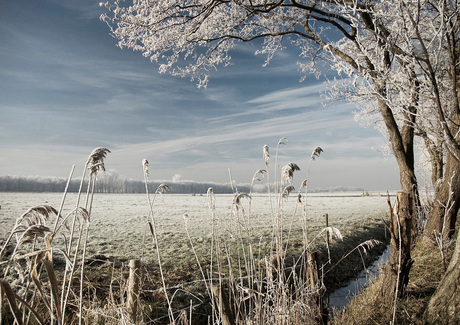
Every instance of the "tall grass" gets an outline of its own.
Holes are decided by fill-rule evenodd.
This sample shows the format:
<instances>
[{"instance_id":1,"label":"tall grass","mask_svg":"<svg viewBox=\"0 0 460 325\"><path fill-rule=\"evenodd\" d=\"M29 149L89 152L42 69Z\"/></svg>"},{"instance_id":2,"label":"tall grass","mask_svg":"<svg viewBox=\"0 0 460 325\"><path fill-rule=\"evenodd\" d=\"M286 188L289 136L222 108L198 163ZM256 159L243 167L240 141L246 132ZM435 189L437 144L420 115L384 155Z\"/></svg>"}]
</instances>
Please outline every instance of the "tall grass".
<instances>
[{"instance_id":1,"label":"tall grass","mask_svg":"<svg viewBox=\"0 0 460 325\"><path fill-rule=\"evenodd\" d=\"M66 187L59 210L47 205L32 207L16 220L15 226L3 245L0 253L2 268L2 310L1 317L6 317L4 312L3 295L5 293L14 322L18 324L36 323L41 324L65 324L70 322L67 317L77 318L80 325L83 321L84 287L85 278L84 274L87 244L91 220L91 210L97 176L100 171L105 171L104 159L110 150L103 148L96 148L90 155L85 165L81 178L80 186L74 210L65 216L61 215L68 187ZM64 272L59 272L55 269L57 254L62 255L65 265ZM53 239L57 236L61 237L62 246L54 245ZM47 226L54 216L54 227ZM83 191L84 180L87 179L87 190ZM78 271L80 276L79 280L75 279ZM7 252L8 247L13 247L11 252ZM69 176L69 182L73 171L73 167ZM84 196L84 204L80 203ZM89 178L86 177L89 170ZM75 285L76 280L79 284ZM2 259L7 256L6 260Z\"/></svg>"},{"instance_id":2,"label":"tall grass","mask_svg":"<svg viewBox=\"0 0 460 325\"><path fill-rule=\"evenodd\" d=\"M85 272L87 245L91 227L93 200L98 173L105 170L104 160L109 150L104 148L97 148L90 154L81 177L80 186L74 209L66 215L62 215L66 194L65 190L59 210L46 205L34 207L25 212L17 221L0 251L2 275L0 282L2 305L1 317L18 324L121 323L154 324L160 323L179 324L205 323L212 324L314 324L322 321L321 301L324 290L321 265L316 265L311 253L316 242L323 240L325 232L330 237L342 239L339 229L327 227L310 240L308 233L309 222L307 198L311 164L323 151L317 146L308 158L306 177L297 192L292 185L294 177L300 170L298 165L292 162L278 168L278 153L286 140L282 137L276 147L275 167L270 166L269 146L263 148L264 169L257 170L252 180L250 193L243 193L234 188L233 201L230 211L230 217L218 215L216 207L219 203L212 188L208 188L208 221L211 231L206 249L197 249L196 244L203 239L191 237L189 215L184 211L184 226L190 251L197 265L190 265L190 280L185 283L177 281L163 262L161 234L158 228L155 198L169 188L162 183L152 195L149 190L149 164L145 158L142 163L147 200L148 217L146 221L153 243L150 247L144 243L139 256L147 249L154 250L158 268L148 273L148 265L144 265L141 289L137 294L138 299L144 301L136 317L130 317L130 311L126 310L126 282L123 270L112 265L109 288L104 297L98 297L90 278L94 269ZM259 177L265 177L272 224L269 236L258 235L251 205L253 184L263 181ZM302 221L302 239L300 243L291 236L295 219ZM286 215L287 205L296 205L293 214ZM274 169L275 177L269 176ZM372 243L363 244L369 248ZM5 301L9 306L7 313Z\"/></svg>"},{"instance_id":3,"label":"tall grass","mask_svg":"<svg viewBox=\"0 0 460 325\"><path fill-rule=\"evenodd\" d=\"M321 314L317 310L317 300L321 299L322 283L313 281L307 271L310 267L306 257L314 241L322 237L318 235L309 243L304 235L303 252L296 258L288 252L289 247L295 243L290 242L291 221L296 218L306 218L307 208L305 203L302 214L289 216L285 215L284 205L288 203L289 196L294 190L292 183L295 172L301 170L296 163L288 163L282 168L273 168L280 174L275 176L275 184L270 183L270 159L269 148L266 144L263 149L265 168L257 170L251 182L251 189L255 182L260 180L259 175L266 176L269 202L273 226L270 240L267 244L265 238L254 238L251 210L251 193L241 193L235 190L232 208L232 223L225 226L215 213L215 199L212 189L208 189L211 229L211 241L208 256L199 257L188 229L188 215L185 216L185 226L190 245L198 265L212 309L212 323L227 323L224 305L228 303L234 322L252 324L305 324L317 322ZM209 271L206 275L200 262L203 258L209 262ZM293 203L298 205L307 199L299 192ZM278 151L281 145L285 145L283 137L277 144L275 165L278 163ZM319 147L314 150L311 161L323 151ZM340 232L334 228L329 228L331 235L341 236ZM212 290L217 284L219 291ZM308 181L303 181L305 187Z\"/></svg>"}]
</instances>

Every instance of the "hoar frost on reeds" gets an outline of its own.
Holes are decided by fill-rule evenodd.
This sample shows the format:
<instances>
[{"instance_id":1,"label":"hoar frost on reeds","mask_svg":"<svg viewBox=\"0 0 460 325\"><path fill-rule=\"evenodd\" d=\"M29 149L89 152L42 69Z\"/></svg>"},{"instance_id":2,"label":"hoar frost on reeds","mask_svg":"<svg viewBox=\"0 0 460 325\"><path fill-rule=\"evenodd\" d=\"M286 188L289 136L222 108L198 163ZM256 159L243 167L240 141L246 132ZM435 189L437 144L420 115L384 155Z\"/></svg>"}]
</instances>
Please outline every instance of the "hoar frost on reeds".
<instances>
[{"instance_id":1,"label":"hoar frost on reeds","mask_svg":"<svg viewBox=\"0 0 460 325\"><path fill-rule=\"evenodd\" d=\"M184 238L196 263L196 268L190 267L191 279L188 283L171 283L166 263L162 261L167 250L162 245L161 223L155 205L156 196L169 191L168 185L160 184L154 192L149 189L149 163L145 158L142 163L148 208L145 224L151 235L153 245L142 243L141 262L149 265L143 259L145 249L154 252L154 268L158 273L158 293L166 300L158 303L159 307L148 306L161 312L156 320L145 315L147 307L138 309L138 324L147 324L159 322L173 324L190 324L206 310L207 323L214 324L316 324L322 310L318 311L324 290L322 281L323 269L312 259L315 242L322 241L325 234L331 239L343 239L340 231L332 226L324 228L308 240L308 210L307 197L311 165L324 150L317 146L308 158L306 177L295 195L294 178L301 172L298 164L290 162L279 168L278 163L279 149L288 142L282 137L276 147L275 168L271 168L269 146L263 146L262 169L258 169L252 178L249 193L239 192L229 176L234 194L227 214L218 214L218 198L212 187L207 190L207 225L198 224L209 232L201 238L193 237L194 216L187 211L182 211L185 228ZM84 316L97 314L108 323L128 323L130 314L124 303L126 295L121 274L111 280L109 301L112 313L105 311L105 306L94 307L85 285L85 257L91 220L91 210L98 172L105 170L104 161L109 149L97 148L90 155L84 169L75 208L65 216L62 212L63 201L58 211L47 205L31 208L18 219L6 242L2 245L0 253L4 274L0 282L2 294L9 303L11 316L18 323L60 324L85 322ZM271 210L266 220L272 223L264 235L257 231L258 221L250 206L256 195L252 192L256 182L263 183L264 179L269 201L265 206ZM364 252L376 245L377 241L368 241L353 249ZM58 273L53 264L59 255L65 262L65 269ZM119 282L120 298L114 298L112 282ZM188 306L176 298L181 294L191 298ZM299 224L298 237L291 236L294 221ZM148 295L141 286L137 299ZM295 205L294 213L287 213L289 205ZM82 190L89 172L86 193ZM275 171L275 177L270 179L270 171ZM47 226L54 217L54 227ZM64 242L61 248L54 243ZM14 240L17 245L9 249Z\"/></svg>"},{"instance_id":2,"label":"hoar frost on reeds","mask_svg":"<svg viewBox=\"0 0 460 325\"><path fill-rule=\"evenodd\" d=\"M1 265L6 264L3 270L1 284L2 294L6 295L14 321L18 324L36 323L41 324L65 324L76 319L82 325L83 317L84 264L89 231L91 210L98 172L105 171L104 161L109 150L105 148L96 148L90 155L84 167L76 202L75 208L65 216L61 215L67 192L68 187L74 168L72 167L59 210L47 205L38 206L31 208L18 218L10 234L1 249L0 254ZM54 254L61 255L65 263L64 273L55 271L55 259ZM62 237L62 247L55 246L53 240L57 236ZM90 174L87 183L86 194L82 191L88 170ZM13 244L13 238L15 243L6 261L2 260L7 254L8 247ZM75 275L79 269L80 274L79 287L75 285ZM81 196L85 196L84 207L80 206ZM54 218L54 228L47 225ZM0 316L3 317L3 307Z\"/></svg>"},{"instance_id":3,"label":"hoar frost on reeds","mask_svg":"<svg viewBox=\"0 0 460 325\"><path fill-rule=\"evenodd\" d=\"M210 320L212 324L226 322L264 324L308 323L317 316L313 296L317 296L320 285L315 283L315 288L311 287L306 258L289 256L290 234L293 219L303 217L292 215L287 227L284 221L288 218L285 214L283 205L295 189L292 184L295 172L301 169L296 163L288 163L282 168L274 167L278 174L273 185L270 181L270 157L269 148L266 144L263 148L265 168L257 170L251 181L250 193L238 192L235 188L231 213L233 220L225 226L216 214L216 197L212 188L207 189L208 207L211 214L209 222L211 227L209 256L199 256L189 230L191 217L185 212L184 217L185 230L203 282L205 290L208 294L212 312ZM257 182L262 182L261 176L265 176L267 183L267 191L270 202L273 225L273 230L270 238L254 237L252 228L256 225L251 220L252 187ZM337 229L330 227L321 232L328 230L330 234L340 239L341 235ZM278 152L280 147L285 144L285 137L278 142L276 153L276 165L278 160ZM312 242L323 237L319 235L306 245L303 255L312 247ZM300 192L293 203L297 205L302 203L302 196ZM201 263L203 259L207 260L208 269ZM229 303L231 316L227 315L229 309L224 307ZM323 150L318 147L314 158ZM275 189L275 194L272 198L272 189ZM288 235L284 237L286 230Z\"/></svg>"},{"instance_id":4,"label":"hoar frost on reeds","mask_svg":"<svg viewBox=\"0 0 460 325\"><path fill-rule=\"evenodd\" d=\"M301 169L296 163L289 163L280 169L276 166L275 169L280 174L275 177L275 184L270 183L270 159L269 148L266 144L263 148L265 168L257 170L251 181L251 190L256 181L261 181L260 176L266 176L268 197L270 202L273 225L269 252L265 250L265 238L253 238L251 218L251 194L234 192L232 213L234 220L230 231L232 244L222 238L217 238L214 193L209 189L208 194L210 201L209 205L212 216L211 246L210 255L210 275L214 274L213 263L218 262L218 279L209 278L201 271L204 281L209 281L211 287L217 284L222 287L220 292L227 290L231 301L232 311L236 323L247 323L262 324L266 323L281 324L309 323L316 317L315 304L313 296L317 296L321 286L315 283L315 288L311 287L306 257L291 260L288 253L292 220L301 216L291 216L291 221L286 228L285 220L289 216L285 215L283 205L295 188L292 184L295 172ZM326 231L335 238L342 239L339 229L330 227L325 229L310 242L304 241L305 248L303 257L318 238ZM215 304L216 298L211 289L210 295L211 303L214 311L213 316L214 321L224 319L223 309ZM202 269L191 239L186 221L187 234L200 270ZM277 165L279 148L286 143L283 137L278 143L276 151L276 165ZM318 146L310 159L317 158L322 151ZM302 196L300 192L293 204L302 204ZM303 181L302 188L307 186L307 181ZM272 187L276 195L272 196ZM247 203L250 209L244 209ZM222 243L221 248L215 243ZM226 273L223 264L228 268ZM288 236L283 236L287 230ZM217 299L218 303L223 303Z\"/></svg>"},{"instance_id":5,"label":"hoar frost on reeds","mask_svg":"<svg viewBox=\"0 0 460 325\"><path fill-rule=\"evenodd\" d=\"M149 177L149 163L147 159L143 159L142 162L144 173L145 186L149 208L149 216L151 220L149 223L150 232L151 232L154 243L157 256L161 279L165 296L167 302L168 312L170 323L174 324L175 323L171 305L170 297L169 297L165 281L160 252L158 237L157 232L156 221L153 209L153 205L157 194L160 194L169 189L166 184L160 184L154 194L153 199L151 199L148 185Z\"/></svg>"}]
</instances>

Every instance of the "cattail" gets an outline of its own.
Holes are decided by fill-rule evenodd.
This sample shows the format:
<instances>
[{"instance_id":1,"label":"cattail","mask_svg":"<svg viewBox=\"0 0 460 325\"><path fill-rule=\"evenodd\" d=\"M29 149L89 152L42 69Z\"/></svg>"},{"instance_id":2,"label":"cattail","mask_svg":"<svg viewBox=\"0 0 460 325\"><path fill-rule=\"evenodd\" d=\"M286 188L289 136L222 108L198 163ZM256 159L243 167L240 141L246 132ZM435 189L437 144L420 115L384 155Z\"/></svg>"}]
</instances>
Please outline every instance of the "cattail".
<instances>
[{"instance_id":1,"label":"cattail","mask_svg":"<svg viewBox=\"0 0 460 325\"><path fill-rule=\"evenodd\" d=\"M292 181L294 171L300 171L300 168L294 163L289 163L283 167L282 170L282 175L283 181L291 183Z\"/></svg>"},{"instance_id":2,"label":"cattail","mask_svg":"<svg viewBox=\"0 0 460 325\"><path fill-rule=\"evenodd\" d=\"M269 147L266 145L264 145L263 148L263 153L265 161L266 166L270 165L269 164L270 158L269 151Z\"/></svg>"},{"instance_id":3,"label":"cattail","mask_svg":"<svg viewBox=\"0 0 460 325\"><path fill-rule=\"evenodd\" d=\"M319 157L320 155L323 151L323 150L320 146L316 147L313 151L310 159L313 160L315 160L315 157Z\"/></svg>"}]
</instances>

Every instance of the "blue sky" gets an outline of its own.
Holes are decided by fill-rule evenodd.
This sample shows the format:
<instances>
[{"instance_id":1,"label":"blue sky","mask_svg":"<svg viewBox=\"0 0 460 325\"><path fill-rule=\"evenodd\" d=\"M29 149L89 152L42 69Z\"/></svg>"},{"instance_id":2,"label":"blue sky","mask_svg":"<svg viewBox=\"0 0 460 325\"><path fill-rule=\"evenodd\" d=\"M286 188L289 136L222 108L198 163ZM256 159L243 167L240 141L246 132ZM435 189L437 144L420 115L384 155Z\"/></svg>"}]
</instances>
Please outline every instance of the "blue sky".
<instances>
[{"instance_id":1,"label":"blue sky","mask_svg":"<svg viewBox=\"0 0 460 325\"><path fill-rule=\"evenodd\" d=\"M342 102L328 103L321 95L325 86L313 76L300 83L301 75L297 67L298 54L289 48L281 52L264 68L264 56L254 56L255 46L248 44L233 53L234 65L220 69L212 75L207 89L199 89L188 79L158 73L158 66L136 52L116 47L116 39L110 36L109 29L98 17L105 10L99 7L99 1L7 0L0 3L0 175L45 176L67 177L72 165L80 172L90 152L97 147L107 147L113 152L106 158L106 168L122 177L142 179L142 158L150 160L150 178L161 180L181 179L200 181L227 182L229 168L235 181L249 184L255 171L265 167L262 152L263 144L270 147L274 163L275 148L280 138L287 137L287 145L280 148L279 165L294 161L303 170L294 177L300 182L305 177L309 156L316 146L322 147L325 153L311 166L311 188L338 186L360 187L369 190L399 189L399 173L393 157L385 158L379 150L386 141L374 128L361 128L353 119L354 106Z\"/></svg>"}]
</instances>

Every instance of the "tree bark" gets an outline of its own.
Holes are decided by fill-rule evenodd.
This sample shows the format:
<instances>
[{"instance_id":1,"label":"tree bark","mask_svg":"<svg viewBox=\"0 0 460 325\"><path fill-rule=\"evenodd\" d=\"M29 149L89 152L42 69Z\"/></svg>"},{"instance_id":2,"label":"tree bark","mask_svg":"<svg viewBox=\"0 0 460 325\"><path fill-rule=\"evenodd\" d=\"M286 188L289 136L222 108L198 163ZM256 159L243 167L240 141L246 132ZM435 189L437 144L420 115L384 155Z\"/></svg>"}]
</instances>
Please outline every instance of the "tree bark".
<instances>
[{"instance_id":1,"label":"tree bark","mask_svg":"<svg viewBox=\"0 0 460 325\"><path fill-rule=\"evenodd\" d=\"M451 155L448 155L444 173L444 177L441 184L437 187L435 187L435 193L433 203L430 209L430 213L427 222L424 233L426 237L433 239L435 234L438 236L442 234L443 239L451 238L455 231L455 224L457 219L457 215L460 208L460 162Z\"/></svg>"},{"instance_id":2,"label":"tree bark","mask_svg":"<svg viewBox=\"0 0 460 325\"><path fill-rule=\"evenodd\" d=\"M413 261L411 258L411 242L413 206L411 193L398 192L394 209L392 209L390 203L390 223L387 227L391 236L391 242L389 260L383 271L384 273L384 279L381 293L384 299L394 299L396 291L399 298L404 294L409 278L409 274Z\"/></svg>"},{"instance_id":3,"label":"tree bark","mask_svg":"<svg viewBox=\"0 0 460 325\"><path fill-rule=\"evenodd\" d=\"M460 208L460 161L458 158L460 154L448 151L446 155L447 156L442 177L437 180L441 184L433 184L435 189L435 193L433 202L424 232L424 236L432 239L442 233L443 239L449 239L455 233L455 225L457 218L457 214ZM453 114L450 118L449 128L453 134L457 135L455 139L458 143L460 141L459 136L460 114Z\"/></svg>"},{"instance_id":4,"label":"tree bark","mask_svg":"<svg viewBox=\"0 0 460 325\"><path fill-rule=\"evenodd\" d=\"M414 199L413 203L417 204L419 200L417 180L415 175L413 146L414 138L413 126L405 122L404 126L400 128L398 125L391 109L384 100L380 98L378 102L381 113L389 135L389 140L399 168L401 189L405 193L412 193ZM381 95L382 98L385 98L386 92L385 86L382 81L374 80L376 84L375 87L376 92Z\"/></svg>"},{"instance_id":5,"label":"tree bark","mask_svg":"<svg viewBox=\"0 0 460 325\"><path fill-rule=\"evenodd\" d=\"M385 124L389 133L389 138L400 172L400 181L402 192L398 193L394 211L390 208L390 225L387 225L391 235L390 252L389 260L384 269L384 279L381 292L382 296L385 300L394 298L396 293L400 297L404 294L409 278L409 274L413 261L410 254L414 233L413 228L413 211L415 211L415 206L419 206L419 201L418 186L414 168L414 154L413 150L414 134L412 125L405 122L404 126L400 128L397 123L391 109L384 100L379 99L378 104ZM376 91L384 98L386 93L384 84L375 83Z\"/></svg>"},{"instance_id":6,"label":"tree bark","mask_svg":"<svg viewBox=\"0 0 460 325\"><path fill-rule=\"evenodd\" d=\"M460 231L458 231L456 247L448 268L440 284L431 298L424 316L426 324L445 324L447 325L460 324Z\"/></svg>"}]
</instances>

